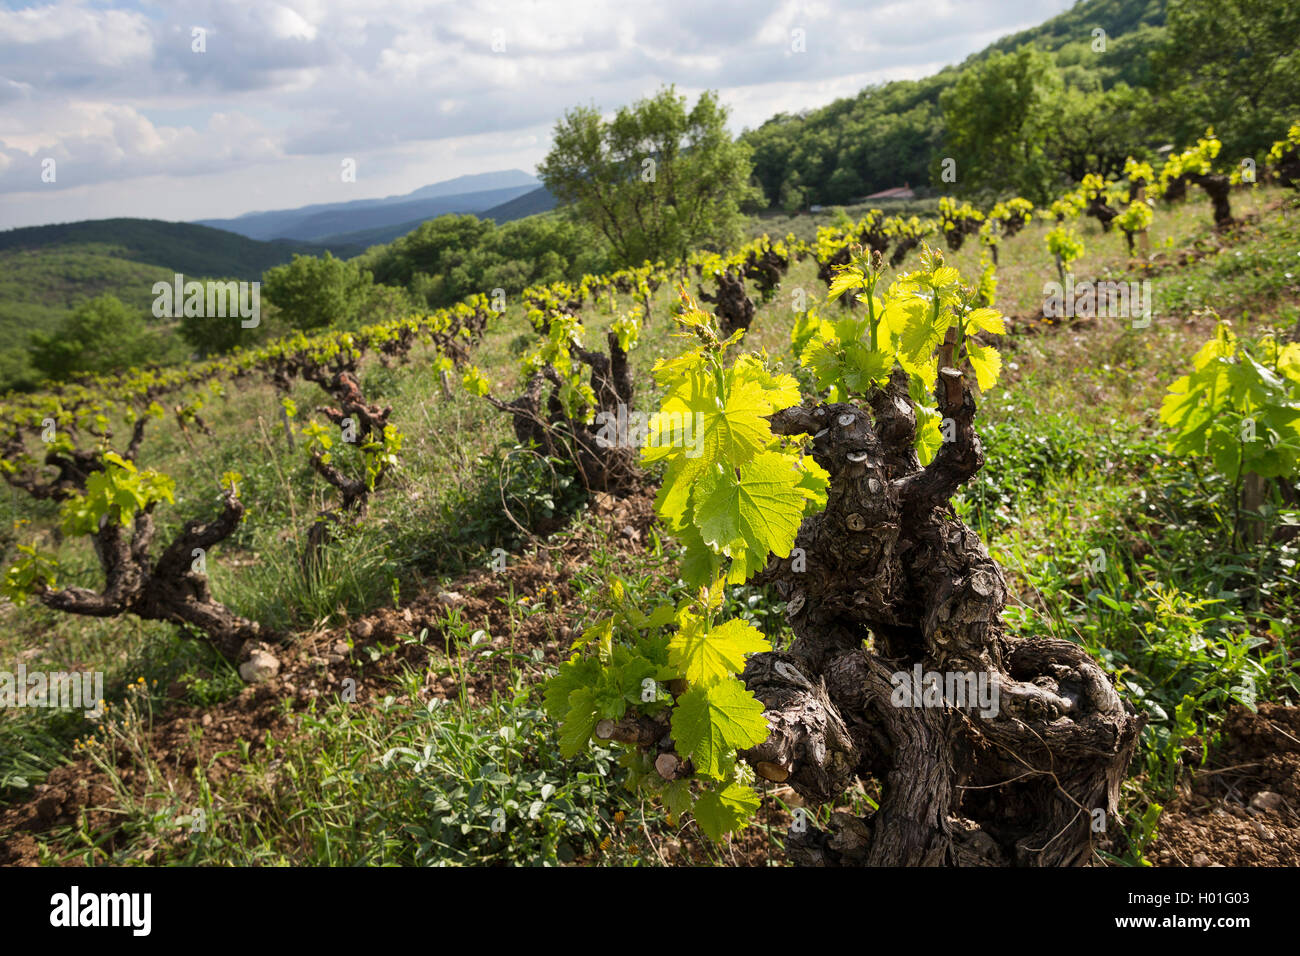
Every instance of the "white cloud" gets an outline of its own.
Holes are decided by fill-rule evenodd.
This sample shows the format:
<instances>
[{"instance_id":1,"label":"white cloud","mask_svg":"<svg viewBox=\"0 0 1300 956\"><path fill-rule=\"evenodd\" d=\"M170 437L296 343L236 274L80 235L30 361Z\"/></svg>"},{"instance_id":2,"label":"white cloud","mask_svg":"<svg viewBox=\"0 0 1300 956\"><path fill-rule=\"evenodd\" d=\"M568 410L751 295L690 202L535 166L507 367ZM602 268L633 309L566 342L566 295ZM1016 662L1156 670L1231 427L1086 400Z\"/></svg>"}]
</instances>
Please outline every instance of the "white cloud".
<instances>
[{"instance_id":1,"label":"white cloud","mask_svg":"<svg viewBox=\"0 0 1300 956\"><path fill-rule=\"evenodd\" d=\"M393 194L463 173L514 167L531 170L545 153L553 123L567 107L591 103L608 112L672 81L685 93L716 88L732 111L733 128L757 125L776 112L811 108L885 79L920 77L1069 6L1072 0L1025 0L1014 6L990 0L932 0L923 13L905 0L671 0L630 6L625 0L455 0L368 0L169 0L167 4L37 0L35 6L0 13L0 227L108 215L198 218L333 199L338 161L353 156L364 170L355 198ZM40 183L40 159L49 155L60 163L57 183ZM206 29L206 53L192 51L191 29ZM793 52L790 29L805 30L806 52ZM494 31L505 41L505 52L493 52Z\"/></svg>"}]
</instances>

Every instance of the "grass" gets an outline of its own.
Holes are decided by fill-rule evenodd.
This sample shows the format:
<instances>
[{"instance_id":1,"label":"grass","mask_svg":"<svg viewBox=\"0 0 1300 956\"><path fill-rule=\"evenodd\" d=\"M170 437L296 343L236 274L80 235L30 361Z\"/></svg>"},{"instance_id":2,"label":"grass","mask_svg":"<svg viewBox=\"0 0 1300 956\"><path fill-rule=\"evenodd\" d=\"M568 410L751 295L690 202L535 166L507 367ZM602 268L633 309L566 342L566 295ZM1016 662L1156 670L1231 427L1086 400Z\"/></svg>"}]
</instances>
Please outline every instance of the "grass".
<instances>
[{"instance_id":1,"label":"grass","mask_svg":"<svg viewBox=\"0 0 1300 956\"><path fill-rule=\"evenodd\" d=\"M150 425L141 461L177 478L177 505L159 510L163 541L186 519L214 513L219 475L239 470L249 517L208 562L215 595L239 612L277 629L313 634L435 591L489 565L496 547L509 552L509 567L538 561L568 596L539 598L509 573L495 634L450 611L440 628L367 650L402 657L402 668L376 670L383 692L363 706L331 687L302 711L283 702L274 726L213 753L197 724L189 770L145 747L150 728L188 706L207 711L247 692L232 670L203 647L154 622L70 618L34 606L1 608L0 660L104 670L112 715L87 750L85 722L75 715L33 710L0 714L0 807L23 800L55 767L92 758L112 787L102 810L36 836L43 861L234 864L634 864L778 862L782 827L761 827L730 846L714 849L621 789L625 774L612 753L594 748L578 761L559 762L554 730L541 715L536 687L568 635L592 619L616 576L632 594L673 595L675 555L670 543L653 536L643 551L620 549L565 472L516 450L507 418L459 389L443 397L428 354L417 350L404 368L367 364L361 377L368 397L394 408L392 421L406 436L401 468L376 495L366 522L330 546L321 569L309 574L299 560L311 522L332 496L284 434L270 386L246 383L208 401L215 437L182 434L172 419ZM1234 210L1256 216L1231 242L1212 239L1208 204L1198 198L1158 214L1152 229L1153 269L1131 267L1122 238L1084 223L1085 256L1073 266L1077 278L1151 278L1158 308L1151 328L1105 318L1009 340L1004 380L979 401L987 466L954 503L1005 570L1013 597L1005 616L1012 634L1079 640L1104 663L1148 720L1123 803L1128 827L1112 861L1140 864L1164 803L1207 748L1229 704L1300 698L1295 622L1300 598L1295 542L1234 552L1225 539L1224 484L1167 456L1157 414L1163 393L1211 331L1210 305L1245 328L1291 327L1300 257L1295 206L1274 189L1234 195ZM0 499L0 548L33 541L58 552L66 583L97 584L97 566L85 543L56 541L54 509L11 491ZM1002 247L998 306L1028 327L1055 272L1037 221ZM748 341L791 369L792 290L820 300L826 292L811 261L793 264L776 297L759 307ZM492 322L474 357L500 398L516 394L522 316L509 311ZM640 409L653 405L652 363L677 351L667 311L675 293L667 284L653 296L651 317L631 358ZM786 638L779 602L759 588L735 588L727 600L775 639ZM563 518L568 526L540 547L503 512L502 498L522 526ZM630 300L620 297L613 312L600 303L583 315L592 340ZM301 382L291 394L304 421L325 394ZM970 244L948 258L968 276L978 271L980 250ZM789 809L772 793L764 811L781 821ZM1177 253L1198 247L1219 250L1182 265ZM446 678L459 691L448 701L433 691ZM466 690L490 673L489 690Z\"/></svg>"}]
</instances>

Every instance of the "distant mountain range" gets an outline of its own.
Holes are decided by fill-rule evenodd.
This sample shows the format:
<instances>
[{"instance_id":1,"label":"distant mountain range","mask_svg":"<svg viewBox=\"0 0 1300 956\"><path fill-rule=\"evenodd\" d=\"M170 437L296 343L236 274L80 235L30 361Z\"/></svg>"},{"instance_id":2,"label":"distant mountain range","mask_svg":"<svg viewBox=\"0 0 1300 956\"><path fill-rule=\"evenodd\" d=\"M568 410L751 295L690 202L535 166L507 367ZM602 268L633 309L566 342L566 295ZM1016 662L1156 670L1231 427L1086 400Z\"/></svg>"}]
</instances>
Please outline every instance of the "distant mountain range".
<instances>
[{"instance_id":1,"label":"distant mountain range","mask_svg":"<svg viewBox=\"0 0 1300 956\"><path fill-rule=\"evenodd\" d=\"M368 238L368 242L383 242L409 231L424 220L451 213L482 214L539 189L536 178L516 169L463 176L422 187L404 195L311 205L293 209L249 213L232 219L202 219L195 224L226 230L257 240L288 239L317 242L323 239L352 244L351 234L361 233L382 238ZM385 232L395 227L408 227L401 232Z\"/></svg>"},{"instance_id":2,"label":"distant mountain range","mask_svg":"<svg viewBox=\"0 0 1300 956\"><path fill-rule=\"evenodd\" d=\"M22 253L29 255L52 249L91 249L123 260L160 267L195 276L258 279L266 269L290 261L294 253L318 255L326 251L323 245L291 240L258 241L227 231L201 225L148 219L118 218L19 228L0 232L0 257Z\"/></svg>"},{"instance_id":3,"label":"distant mountain range","mask_svg":"<svg viewBox=\"0 0 1300 956\"><path fill-rule=\"evenodd\" d=\"M413 231L432 216L422 215L421 217L394 224L383 225L361 230L325 236L313 241L332 250L335 255L346 257L371 246L390 242ZM558 203L555 197L543 186L539 186L487 210L471 212L482 220L491 219L498 225L554 209Z\"/></svg>"}]
</instances>

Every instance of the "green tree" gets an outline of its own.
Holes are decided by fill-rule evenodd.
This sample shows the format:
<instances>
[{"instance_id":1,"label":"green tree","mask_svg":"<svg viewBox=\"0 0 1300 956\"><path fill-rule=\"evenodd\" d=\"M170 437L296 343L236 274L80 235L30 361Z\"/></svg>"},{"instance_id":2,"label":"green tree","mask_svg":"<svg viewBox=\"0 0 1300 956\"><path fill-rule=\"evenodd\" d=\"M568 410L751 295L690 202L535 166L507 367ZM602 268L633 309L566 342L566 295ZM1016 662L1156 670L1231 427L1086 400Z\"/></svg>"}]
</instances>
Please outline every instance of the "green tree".
<instances>
[{"instance_id":1,"label":"green tree","mask_svg":"<svg viewBox=\"0 0 1300 956\"><path fill-rule=\"evenodd\" d=\"M330 326L346 325L355 321L372 294L373 276L353 262L337 259L327 251L322 258L294 255L292 262L266 271L262 283L262 292L279 310L282 318L291 328L307 330Z\"/></svg>"},{"instance_id":2,"label":"green tree","mask_svg":"<svg viewBox=\"0 0 1300 956\"><path fill-rule=\"evenodd\" d=\"M1173 140L1180 146L1192 143L1212 124L1225 146L1225 158L1232 162L1244 156L1260 157L1300 114L1300 6L1292 0L1169 0L1165 45L1153 55L1155 74L1160 80L1160 107L1174 119Z\"/></svg>"},{"instance_id":3,"label":"green tree","mask_svg":"<svg viewBox=\"0 0 1300 956\"><path fill-rule=\"evenodd\" d=\"M713 92L703 92L693 108L671 86L620 111L607 123L594 106L570 109L556 125L552 149L538 169L548 189L564 203L568 203L608 241L619 265L682 257L698 247L723 247L739 238L743 220L741 204L760 200L761 192L750 185L750 148L733 140L725 128L727 112Z\"/></svg>"},{"instance_id":4,"label":"green tree","mask_svg":"<svg viewBox=\"0 0 1300 956\"><path fill-rule=\"evenodd\" d=\"M1051 106L1060 97L1063 83L1050 55L1028 45L1008 54L996 53L965 68L955 84L939 97L945 125L944 155L936 157L931 170L934 184L964 195L1015 192L1039 204L1048 201L1056 185L1052 165L1044 147L1045 135L1052 119ZM952 184L942 181L942 161L948 157L956 161L956 180Z\"/></svg>"},{"instance_id":5,"label":"green tree","mask_svg":"<svg viewBox=\"0 0 1300 956\"><path fill-rule=\"evenodd\" d=\"M241 318L231 317L182 315L179 319L179 333L184 342L201 357L205 357L227 353L238 347L251 348L287 330L278 320L278 311L262 302L257 326L248 329L244 326ZM214 280L221 283L229 280Z\"/></svg>"},{"instance_id":6,"label":"green tree","mask_svg":"<svg viewBox=\"0 0 1300 956\"><path fill-rule=\"evenodd\" d=\"M1110 178L1120 178L1127 157L1139 153L1161 124L1153 108L1152 98L1147 90L1119 83L1107 91L1078 87L1062 90L1049 105L1045 127L1044 147L1051 164L1051 172L1059 185L1072 185L1091 172Z\"/></svg>"},{"instance_id":7,"label":"green tree","mask_svg":"<svg viewBox=\"0 0 1300 956\"><path fill-rule=\"evenodd\" d=\"M52 333L33 333L31 340L31 360L34 367L50 379L61 380L79 373L105 373L143 364L160 353L159 335L148 326L142 313L128 307L113 295L103 295L80 304Z\"/></svg>"}]
</instances>

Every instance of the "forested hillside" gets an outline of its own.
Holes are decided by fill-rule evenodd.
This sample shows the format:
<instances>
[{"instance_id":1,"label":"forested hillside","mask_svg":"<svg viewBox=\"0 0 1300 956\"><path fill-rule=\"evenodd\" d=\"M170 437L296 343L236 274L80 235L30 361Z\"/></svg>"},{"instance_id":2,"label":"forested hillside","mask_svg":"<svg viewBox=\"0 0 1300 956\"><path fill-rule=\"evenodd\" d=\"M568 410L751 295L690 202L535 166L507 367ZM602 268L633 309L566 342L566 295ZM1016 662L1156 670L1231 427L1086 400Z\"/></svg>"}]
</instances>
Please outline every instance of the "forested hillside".
<instances>
[{"instance_id":1,"label":"forested hillside","mask_svg":"<svg viewBox=\"0 0 1300 956\"><path fill-rule=\"evenodd\" d=\"M797 116L779 115L741 137L754 149L755 174L770 205L791 210L813 203L841 203L904 183L965 196L993 196L1008 188L1040 201L1090 169L1106 168L1132 154L1149 157L1161 146L1187 142L1214 123L1230 154L1260 159L1269 142L1265 129L1277 130L1300 105L1300 70L1293 40L1300 28L1296 6L1278 0L1221 6L1196 0L1085 0L1040 26L1003 39L927 80L890 82ZM1030 152L1011 160L1005 146L1032 143ZM944 180L943 159L953 159L952 178ZM1252 76L1249 90L1239 79Z\"/></svg>"},{"instance_id":2,"label":"forested hillside","mask_svg":"<svg viewBox=\"0 0 1300 956\"><path fill-rule=\"evenodd\" d=\"M262 242L206 226L142 219L108 219L14 229L0 232L0 338L0 390L34 383L38 374L26 355L30 333L55 330L77 305L106 294L123 302L146 322L152 322L153 283L160 281L172 282L178 272L190 278L260 279L265 270L290 260L295 253L320 254L322 247L293 241ZM190 353L179 343L155 357L161 361L183 359Z\"/></svg>"}]
</instances>

